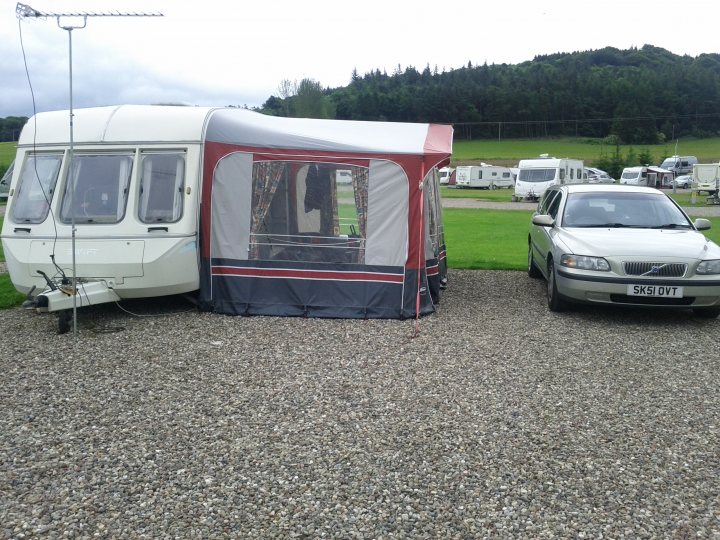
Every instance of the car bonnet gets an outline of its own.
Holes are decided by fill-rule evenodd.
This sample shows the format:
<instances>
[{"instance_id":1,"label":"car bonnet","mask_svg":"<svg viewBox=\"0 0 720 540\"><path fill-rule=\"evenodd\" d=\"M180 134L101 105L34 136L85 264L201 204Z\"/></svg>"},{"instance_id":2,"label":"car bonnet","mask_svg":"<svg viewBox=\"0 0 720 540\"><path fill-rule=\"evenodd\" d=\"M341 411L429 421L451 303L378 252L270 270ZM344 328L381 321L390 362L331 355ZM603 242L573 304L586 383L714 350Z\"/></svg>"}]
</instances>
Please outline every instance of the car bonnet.
<instances>
[{"instance_id":1,"label":"car bonnet","mask_svg":"<svg viewBox=\"0 0 720 540\"><path fill-rule=\"evenodd\" d=\"M720 247L710 241L700 232L693 230L609 228L560 228L557 239L575 254L608 257L616 256L645 258L662 257L685 259L720 259Z\"/></svg>"}]
</instances>

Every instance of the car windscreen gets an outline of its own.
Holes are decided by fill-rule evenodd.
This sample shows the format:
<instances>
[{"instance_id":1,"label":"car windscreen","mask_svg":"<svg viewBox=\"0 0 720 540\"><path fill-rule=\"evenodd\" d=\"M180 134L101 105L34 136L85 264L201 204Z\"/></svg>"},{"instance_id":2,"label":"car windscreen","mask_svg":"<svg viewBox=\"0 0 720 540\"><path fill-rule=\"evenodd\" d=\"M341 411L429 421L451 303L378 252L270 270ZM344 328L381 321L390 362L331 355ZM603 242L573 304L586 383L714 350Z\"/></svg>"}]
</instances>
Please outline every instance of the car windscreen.
<instances>
[{"instance_id":1,"label":"car windscreen","mask_svg":"<svg viewBox=\"0 0 720 540\"><path fill-rule=\"evenodd\" d=\"M518 179L519 181L528 182L548 182L554 180L557 169L551 168L536 168L534 169L520 169Z\"/></svg>"},{"instance_id":2,"label":"car windscreen","mask_svg":"<svg viewBox=\"0 0 720 540\"><path fill-rule=\"evenodd\" d=\"M664 193L648 193L626 192L615 192L579 193L569 193L565 207L562 223L566 227L664 228L691 229L692 225L680 209Z\"/></svg>"}]
</instances>

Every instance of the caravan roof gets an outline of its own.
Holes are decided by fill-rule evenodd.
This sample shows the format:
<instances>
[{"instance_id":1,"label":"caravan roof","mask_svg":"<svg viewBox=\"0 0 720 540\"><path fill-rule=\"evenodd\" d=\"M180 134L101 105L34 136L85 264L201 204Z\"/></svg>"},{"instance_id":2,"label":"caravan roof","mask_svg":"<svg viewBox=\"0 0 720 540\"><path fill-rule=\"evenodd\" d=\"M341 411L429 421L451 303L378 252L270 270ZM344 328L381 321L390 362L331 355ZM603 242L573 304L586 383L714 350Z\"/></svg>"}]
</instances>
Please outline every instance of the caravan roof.
<instances>
[{"instance_id":1,"label":"caravan roof","mask_svg":"<svg viewBox=\"0 0 720 540\"><path fill-rule=\"evenodd\" d=\"M74 112L73 137L77 144L131 142L140 140L148 142L201 142L205 140L257 148L305 149L315 151L338 151L381 154L451 154L451 145L446 134L453 128L442 125L291 118L269 116L245 109L172 106L123 105L108 107L79 109ZM34 121L27 124L20 138L19 145L66 143L69 139L69 124L67 110L37 114Z\"/></svg>"}]
</instances>

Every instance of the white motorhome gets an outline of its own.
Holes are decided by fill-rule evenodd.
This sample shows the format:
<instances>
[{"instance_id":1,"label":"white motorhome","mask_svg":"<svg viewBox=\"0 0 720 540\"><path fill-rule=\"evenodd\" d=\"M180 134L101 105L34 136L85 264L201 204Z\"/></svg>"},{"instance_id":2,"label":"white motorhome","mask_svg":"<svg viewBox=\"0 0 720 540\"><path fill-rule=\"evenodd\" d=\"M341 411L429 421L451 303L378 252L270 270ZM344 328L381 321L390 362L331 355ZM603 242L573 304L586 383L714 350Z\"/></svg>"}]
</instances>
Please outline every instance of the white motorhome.
<instances>
[{"instance_id":1,"label":"white motorhome","mask_svg":"<svg viewBox=\"0 0 720 540\"><path fill-rule=\"evenodd\" d=\"M693 179L693 188L700 192L706 192L709 194L717 193L720 186L720 163L716 163L712 164L694 164L692 173Z\"/></svg>"},{"instance_id":2,"label":"white motorhome","mask_svg":"<svg viewBox=\"0 0 720 540\"><path fill-rule=\"evenodd\" d=\"M560 159L543 155L538 158L521 160L518 166L518 175L515 183L514 200L520 200L525 199L536 200L540 198L548 187L557 184L583 183L588 178L584 172L584 164L582 160L564 158Z\"/></svg>"},{"instance_id":3,"label":"white motorhome","mask_svg":"<svg viewBox=\"0 0 720 540\"><path fill-rule=\"evenodd\" d=\"M692 174L693 166L699 162L696 156L679 156L675 155L665 159L660 166L660 168L671 171L675 177L676 176L686 174Z\"/></svg>"},{"instance_id":4,"label":"white motorhome","mask_svg":"<svg viewBox=\"0 0 720 540\"><path fill-rule=\"evenodd\" d=\"M645 166L637 166L633 167L624 167L619 184L646 186L660 188L664 187L667 188L672 187L674 177L672 172L659 167Z\"/></svg>"},{"instance_id":5,"label":"white motorhome","mask_svg":"<svg viewBox=\"0 0 720 540\"><path fill-rule=\"evenodd\" d=\"M509 168L500 166L496 166L483 163L478 166L458 166L456 172L456 187L481 188L489 189L504 188L508 188L514 186L513 176Z\"/></svg>"}]
</instances>

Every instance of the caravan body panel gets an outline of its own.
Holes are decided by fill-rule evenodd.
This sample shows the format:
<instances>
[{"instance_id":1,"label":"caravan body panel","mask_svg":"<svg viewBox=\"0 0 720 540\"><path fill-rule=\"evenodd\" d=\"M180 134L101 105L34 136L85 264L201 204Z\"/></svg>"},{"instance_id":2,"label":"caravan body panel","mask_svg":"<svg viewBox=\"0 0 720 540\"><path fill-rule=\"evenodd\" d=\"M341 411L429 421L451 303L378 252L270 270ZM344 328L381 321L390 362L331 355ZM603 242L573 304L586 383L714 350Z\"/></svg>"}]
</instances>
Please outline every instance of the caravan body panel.
<instances>
[{"instance_id":1,"label":"caravan body panel","mask_svg":"<svg viewBox=\"0 0 720 540\"><path fill-rule=\"evenodd\" d=\"M66 111L42 113L27 123L20 137L2 239L11 279L18 291L42 290L47 284L41 272L54 279L72 275L73 259L72 249L74 224L76 277L79 283L100 280L120 298L148 297L189 292L199 288L197 237L202 139L209 108L120 106L76 110L74 119L73 169L70 165L68 116Z\"/></svg>"}]
</instances>

